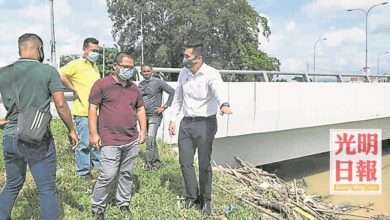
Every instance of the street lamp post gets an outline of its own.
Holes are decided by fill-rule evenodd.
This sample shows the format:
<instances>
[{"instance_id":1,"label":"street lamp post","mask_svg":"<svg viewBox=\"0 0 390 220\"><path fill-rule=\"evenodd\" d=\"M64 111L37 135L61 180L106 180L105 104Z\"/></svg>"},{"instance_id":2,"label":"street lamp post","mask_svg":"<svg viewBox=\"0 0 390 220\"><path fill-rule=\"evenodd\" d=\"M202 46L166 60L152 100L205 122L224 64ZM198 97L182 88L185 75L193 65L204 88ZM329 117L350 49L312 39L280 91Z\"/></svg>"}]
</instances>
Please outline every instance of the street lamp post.
<instances>
[{"instance_id":1,"label":"street lamp post","mask_svg":"<svg viewBox=\"0 0 390 220\"><path fill-rule=\"evenodd\" d=\"M106 51L105 44L102 44L103 49L102 47L103 52L102 50L103 54L102 61L103 62L102 69L102 73L103 71L102 77L105 77L105 65L106 67L105 62L106 62L105 55L106 55L105 52L106 52L105 49Z\"/></svg>"},{"instance_id":2,"label":"street lamp post","mask_svg":"<svg viewBox=\"0 0 390 220\"><path fill-rule=\"evenodd\" d=\"M318 40L314 43L313 50L313 71L315 74L316 70L316 50L317 46L320 41L326 41L327 39L328 38L324 37L322 38L316 39Z\"/></svg>"},{"instance_id":3,"label":"street lamp post","mask_svg":"<svg viewBox=\"0 0 390 220\"><path fill-rule=\"evenodd\" d=\"M381 54L378 54L377 57L377 74L381 73L380 72L380 58L383 56L390 54L390 52L388 51L385 52Z\"/></svg>"},{"instance_id":4,"label":"street lamp post","mask_svg":"<svg viewBox=\"0 0 390 220\"><path fill-rule=\"evenodd\" d=\"M50 12L51 30L51 39L50 43L51 49L51 55L50 59L52 66L57 67L56 56L56 46L55 35L54 18L54 0L49 0L50 2Z\"/></svg>"},{"instance_id":5,"label":"street lamp post","mask_svg":"<svg viewBox=\"0 0 390 220\"><path fill-rule=\"evenodd\" d=\"M368 18L369 14L373 8L383 5L385 5L389 3L390 2L381 2L383 3L375 4L373 5L366 10L362 8L348 9L347 11L351 12L352 11L360 11L364 13L365 15L365 63L364 70L367 75L368 71Z\"/></svg>"},{"instance_id":6,"label":"street lamp post","mask_svg":"<svg viewBox=\"0 0 390 220\"><path fill-rule=\"evenodd\" d=\"M140 21L141 25L141 31L140 29L141 33L141 63L143 66L144 62L144 43L143 28L143 12L141 11Z\"/></svg>"},{"instance_id":7,"label":"street lamp post","mask_svg":"<svg viewBox=\"0 0 390 220\"><path fill-rule=\"evenodd\" d=\"M144 64L144 14L145 12L147 16L149 12L153 10L152 8L154 4L154 3L149 1L144 4L143 5L140 11L140 21L141 43L141 64Z\"/></svg>"}]
</instances>

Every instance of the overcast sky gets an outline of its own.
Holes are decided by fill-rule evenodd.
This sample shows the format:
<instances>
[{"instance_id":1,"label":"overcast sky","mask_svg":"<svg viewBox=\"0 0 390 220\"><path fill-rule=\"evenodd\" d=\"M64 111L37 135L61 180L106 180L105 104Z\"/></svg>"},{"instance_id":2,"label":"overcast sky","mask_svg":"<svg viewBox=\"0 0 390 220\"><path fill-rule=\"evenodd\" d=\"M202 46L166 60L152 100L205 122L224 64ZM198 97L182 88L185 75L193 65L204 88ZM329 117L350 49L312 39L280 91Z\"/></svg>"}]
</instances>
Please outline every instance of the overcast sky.
<instances>
[{"instance_id":1,"label":"overcast sky","mask_svg":"<svg viewBox=\"0 0 390 220\"><path fill-rule=\"evenodd\" d=\"M280 59L282 64L281 69L285 71L306 71L309 66L312 70L313 56L313 46L315 41L322 36L328 39L318 44L316 68L318 72L358 72L364 65L364 17L362 12L345 12L349 8L368 8L370 5L384 1L372 0L288 0L284 1L270 0L249 0L260 14L264 15L270 19L272 33L268 41L264 41L261 47L262 50ZM111 23L108 17L105 0L55 0L56 33L57 39L57 54L80 54L83 38L90 36L97 37L101 42L111 46L113 42L111 35ZM17 37L26 32L36 32L44 38L46 50L49 48L50 33L49 0L0 0L0 67L17 59ZM375 74L377 70L377 59L378 55L390 50L390 4L373 9L369 18L369 65ZM381 59L381 69L390 73L390 55L383 55ZM49 56L48 50L45 55Z\"/></svg>"}]
</instances>

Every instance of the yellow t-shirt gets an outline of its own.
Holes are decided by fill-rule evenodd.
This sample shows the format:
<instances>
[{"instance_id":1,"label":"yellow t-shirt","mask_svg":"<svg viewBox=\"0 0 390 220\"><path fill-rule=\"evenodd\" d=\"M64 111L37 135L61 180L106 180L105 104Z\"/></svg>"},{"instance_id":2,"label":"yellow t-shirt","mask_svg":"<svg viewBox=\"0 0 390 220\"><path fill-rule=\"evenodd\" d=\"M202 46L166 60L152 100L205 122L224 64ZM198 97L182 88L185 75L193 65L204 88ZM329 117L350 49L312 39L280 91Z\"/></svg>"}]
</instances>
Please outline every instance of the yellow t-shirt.
<instances>
[{"instance_id":1,"label":"yellow t-shirt","mask_svg":"<svg viewBox=\"0 0 390 220\"><path fill-rule=\"evenodd\" d=\"M91 89L94 84L100 77L99 71L97 65L92 63L85 59L81 58L72 61L67 64L60 69L60 74L67 77L70 80L79 96L79 99L74 100L72 107L72 114L76 116L88 116L88 110L89 104L88 100Z\"/></svg>"}]
</instances>

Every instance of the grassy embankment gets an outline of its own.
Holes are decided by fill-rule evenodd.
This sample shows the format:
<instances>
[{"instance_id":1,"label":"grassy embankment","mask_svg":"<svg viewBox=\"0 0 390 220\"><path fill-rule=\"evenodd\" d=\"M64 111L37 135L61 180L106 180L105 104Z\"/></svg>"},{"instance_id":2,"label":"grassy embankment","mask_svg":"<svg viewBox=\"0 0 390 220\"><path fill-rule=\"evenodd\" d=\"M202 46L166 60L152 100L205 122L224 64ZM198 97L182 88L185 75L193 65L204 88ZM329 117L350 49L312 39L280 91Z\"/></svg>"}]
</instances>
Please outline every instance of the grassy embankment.
<instances>
[{"instance_id":1,"label":"grassy embankment","mask_svg":"<svg viewBox=\"0 0 390 220\"><path fill-rule=\"evenodd\" d=\"M188 210L181 208L182 204L180 198L183 189L180 168L178 162L176 153L170 150L168 145L160 144L161 148L161 156L164 162L164 167L158 171L150 172L144 171L142 158L144 150L144 146L137 161L135 170L136 188L134 196L132 200L132 207L133 219L141 219L150 220L159 219L163 220L190 219L202 219L199 211L192 209ZM66 132L65 127L56 119L51 126L56 140L58 161L57 170L57 186L59 194L60 204L60 208L63 219L71 220L75 219L80 220L89 219L93 219L90 213L90 199L91 185L87 182L79 178L75 175L73 154L67 141ZM226 186L232 182L215 171L213 182L214 186L213 196L214 214L209 219L219 219L221 215L225 215L229 219L260 219L258 211L244 205L231 196L218 189L215 185L218 184ZM38 199L35 185L30 173L28 173L25 185L18 198L12 214L13 219L18 220L39 219ZM110 206L106 213L106 219L127 219L121 216L119 210L114 206ZM4 171L3 151L1 144L0 159L0 188L4 185L5 178ZM228 209L232 206L234 211L229 214L225 214Z\"/></svg>"}]
</instances>

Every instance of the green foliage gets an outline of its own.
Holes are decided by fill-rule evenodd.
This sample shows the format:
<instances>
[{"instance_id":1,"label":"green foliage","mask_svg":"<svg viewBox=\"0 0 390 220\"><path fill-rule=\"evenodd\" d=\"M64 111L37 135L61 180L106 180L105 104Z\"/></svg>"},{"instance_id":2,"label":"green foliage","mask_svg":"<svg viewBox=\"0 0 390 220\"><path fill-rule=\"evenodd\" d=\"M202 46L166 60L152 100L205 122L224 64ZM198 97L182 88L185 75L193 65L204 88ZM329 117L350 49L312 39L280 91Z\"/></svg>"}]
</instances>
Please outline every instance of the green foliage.
<instances>
[{"instance_id":1,"label":"green foliage","mask_svg":"<svg viewBox=\"0 0 390 220\"><path fill-rule=\"evenodd\" d=\"M244 69L250 66L254 69L268 70L270 71L275 70L279 71L279 69L280 63L278 59L271 57L270 57L265 53L261 51L258 51L254 45L248 44L244 44L240 45L240 52L241 64L242 62L241 68Z\"/></svg>"},{"instance_id":2,"label":"green foliage","mask_svg":"<svg viewBox=\"0 0 390 220\"><path fill-rule=\"evenodd\" d=\"M276 58L270 58L264 53L258 50L258 39L259 33L268 38L271 33L267 19L259 15L249 4L247 0L171 0L158 1L148 0L107 0L108 10L110 17L113 22L113 36L122 49L133 52L140 58L141 33L140 28L140 18L143 13L145 62L159 67L181 67L182 52L185 41L201 41L205 45L205 61L217 68L232 69L268 69L277 70L280 66Z\"/></svg>"},{"instance_id":3,"label":"green foliage","mask_svg":"<svg viewBox=\"0 0 390 220\"><path fill-rule=\"evenodd\" d=\"M102 49L104 48L100 48L99 51L100 55L98 60L97 61L98 68L100 73L105 76L110 74L114 71L113 66L115 62L115 58L117 53L118 53L118 49L116 48L105 48L104 54ZM60 67L64 66L72 60L80 58L80 55L62 55L60 58ZM105 65L104 70L105 68L104 74L103 71L103 53L105 60Z\"/></svg>"},{"instance_id":4,"label":"green foliage","mask_svg":"<svg viewBox=\"0 0 390 220\"><path fill-rule=\"evenodd\" d=\"M144 154L144 146L136 162L135 171L135 193L132 199L131 209L133 214L133 219L137 220L146 219L176 220L181 219L189 220L202 219L198 210L193 209L187 210L182 208L180 196L183 190L181 173L176 153L171 150L168 145L160 143L161 155L165 165L159 171L149 172L144 171L142 158ZM90 196L93 184L76 176L74 158L71 148L67 142L66 129L59 120L54 120L51 127L56 141L58 162L57 167L57 187L59 194L60 206L61 214L65 220L86 220L93 219L90 210ZM259 214L255 209L243 205L233 197L219 190L215 185L221 185L226 186L233 181L215 172L213 181L214 185L213 196L214 212L214 216L207 219L217 219L217 216L223 215L225 210L231 205L235 207L234 212L225 215L230 220L239 220L243 219L250 220L260 219ZM39 219L38 197L35 185L29 171L23 188L19 195L12 213L12 219L18 219L25 220L34 219ZM106 214L106 219L111 220L127 219L126 216L121 216L119 209L112 205L108 206ZM2 144L0 144L0 189L4 185L5 177ZM97 176L96 172L93 176Z\"/></svg>"},{"instance_id":5,"label":"green foliage","mask_svg":"<svg viewBox=\"0 0 390 220\"><path fill-rule=\"evenodd\" d=\"M64 66L65 65L73 60L77 59L81 56L77 55L73 55L73 54L71 55L62 55L60 58L60 67Z\"/></svg>"},{"instance_id":6,"label":"green foliage","mask_svg":"<svg viewBox=\"0 0 390 220\"><path fill-rule=\"evenodd\" d=\"M118 49L116 48L105 48L104 56L105 58L105 69L104 74L103 73L103 48L100 48L100 52L101 56L99 56L97 63L99 70L100 73L103 74L105 76L111 74L114 70L115 59L117 52L118 54Z\"/></svg>"}]
</instances>

